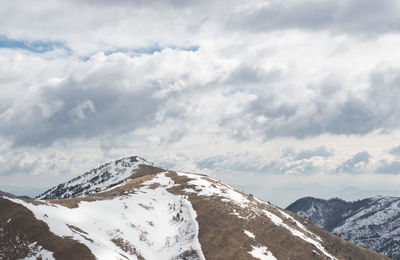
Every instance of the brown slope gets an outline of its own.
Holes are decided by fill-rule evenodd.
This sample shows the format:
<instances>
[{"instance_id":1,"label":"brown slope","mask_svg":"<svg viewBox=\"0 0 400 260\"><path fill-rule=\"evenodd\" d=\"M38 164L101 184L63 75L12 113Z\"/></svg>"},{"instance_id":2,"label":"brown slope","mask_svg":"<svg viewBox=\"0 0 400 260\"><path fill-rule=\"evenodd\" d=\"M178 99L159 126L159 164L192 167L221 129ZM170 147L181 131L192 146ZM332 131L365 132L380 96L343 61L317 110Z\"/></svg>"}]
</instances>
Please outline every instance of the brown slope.
<instances>
[{"instance_id":1,"label":"brown slope","mask_svg":"<svg viewBox=\"0 0 400 260\"><path fill-rule=\"evenodd\" d=\"M179 175L170 171L167 176L171 177L177 185L168 190L173 193L187 196L197 213L197 220L199 224L199 239L206 259L254 259L248 252L252 250L252 246L267 246L269 251L278 259L328 259L315 246L295 236L286 229L272 223L270 219L259 212L266 210L285 220L286 224L301 231L293 220L285 219L284 213L289 214L311 231L322 238L322 244L327 251L338 259L390 259L383 256L356 246L337 237L305 221L305 220L271 205L259 201L248 195L243 194L256 206L242 208L236 203L224 201L218 196L200 196L195 193L188 193L183 190L189 188L196 189L196 187L188 184L191 179L183 175ZM9 257L3 259L15 259L26 256L28 251L28 245L35 241L44 248L54 253L55 259L94 259L91 254L85 246L71 239L58 237L50 233L46 224L37 220L30 211L18 204L0 198L0 229L8 230L5 234L4 239L0 238L0 260L2 255ZM129 180L123 185L107 191L83 197L56 201L51 202L74 208L79 201L101 200L135 192L141 187L143 182L151 179L157 174L149 174L141 177ZM213 185L226 187L227 190L231 188L204 176ZM247 230L256 235L253 240L242 231ZM21 236L24 243L20 243L15 239L16 234ZM7 219L13 219L9 224L14 226L7 227ZM39 201L28 200L32 203L44 203ZM241 216L233 215L234 211ZM14 219L19 221L14 223Z\"/></svg>"},{"instance_id":2,"label":"brown slope","mask_svg":"<svg viewBox=\"0 0 400 260\"><path fill-rule=\"evenodd\" d=\"M286 219L281 212L289 214L315 234L321 237L322 241L321 243L328 253L338 259L355 260L366 259L377 260L389 258L366 249L362 248L343 240L324 230L306 222L301 218L268 204L256 201L251 196L247 197L257 205L257 209L253 208L242 208L234 203L228 203L224 201L218 196L206 197L184 191L185 188L195 189L197 187L187 184L191 179L185 176L176 175L178 174L171 172L167 175L172 178L178 185L169 190L172 194L187 195L197 213L197 220L199 224L199 239L206 259L218 260L219 259L254 259L248 252L252 250L252 246L267 246L269 251L278 259L302 259L306 260L319 259L330 259L323 254L313 245L295 236L286 229L276 225L267 217L263 214L259 214L261 210L266 210L286 220L286 224L300 231L300 229L293 220ZM247 230L255 234L255 239L252 239L242 231ZM241 218L231 213L236 212L241 216L247 217L247 219ZM212 182L213 180L207 179Z\"/></svg>"},{"instance_id":3,"label":"brown slope","mask_svg":"<svg viewBox=\"0 0 400 260\"><path fill-rule=\"evenodd\" d=\"M52 252L56 260L68 260L75 259L90 260L95 258L89 249L84 245L76 241L69 238L61 237L57 236L49 231L49 228L46 223L36 219L32 212L26 208L7 199L0 197L0 259L7 260L21 259L32 255L32 249L28 246L37 241L37 245L42 247L47 250Z\"/></svg>"}]
</instances>

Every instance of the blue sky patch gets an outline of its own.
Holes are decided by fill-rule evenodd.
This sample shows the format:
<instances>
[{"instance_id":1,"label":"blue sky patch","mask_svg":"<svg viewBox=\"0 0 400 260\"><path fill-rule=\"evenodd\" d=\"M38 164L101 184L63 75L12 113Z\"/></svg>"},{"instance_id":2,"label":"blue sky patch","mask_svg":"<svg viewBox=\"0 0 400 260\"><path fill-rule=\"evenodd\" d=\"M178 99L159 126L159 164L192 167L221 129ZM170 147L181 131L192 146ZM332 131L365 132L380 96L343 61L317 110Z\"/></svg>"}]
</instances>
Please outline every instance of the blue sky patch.
<instances>
[{"instance_id":1,"label":"blue sky patch","mask_svg":"<svg viewBox=\"0 0 400 260\"><path fill-rule=\"evenodd\" d=\"M187 51L191 51L196 52L199 48L199 46L195 46L181 47L171 46L161 47L157 45L154 46L142 48L130 49L120 49L105 51L105 55L110 55L116 53L132 53L140 55L143 54L153 54L156 52L161 52L163 49L168 48L179 50Z\"/></svg>"},{"instance_id":2,"label":"blue sky patch","mask_svg":"<svg viewBox=\"0 0 400 260\"><path fill-rule=\"evenodd\" d=\"M54 50L55 49L64 48L66 49L64 45L60 42L48 41L28 41L11 39L5 36L1 35L0 36L0 48L6 48L15 49L13 48L24 49L32 52L39 53L43 53Z\"/></svg>"}]
</instances>

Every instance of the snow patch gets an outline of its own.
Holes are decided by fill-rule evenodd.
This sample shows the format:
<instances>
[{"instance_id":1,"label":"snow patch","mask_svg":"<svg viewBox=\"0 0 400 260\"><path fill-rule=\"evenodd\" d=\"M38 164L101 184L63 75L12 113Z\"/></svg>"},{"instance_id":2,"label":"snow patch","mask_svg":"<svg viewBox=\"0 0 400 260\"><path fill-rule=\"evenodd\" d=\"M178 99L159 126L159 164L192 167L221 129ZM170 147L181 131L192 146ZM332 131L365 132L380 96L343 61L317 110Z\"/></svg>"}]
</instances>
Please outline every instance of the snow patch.
<instances>
[{"instance_id":1,"label":"snow patch","mask_svg":"<svg viewBox=\"0 0 400 260\"><path fill-rule=\"evenodd\" d=\"M263 246L258 247L252 246L252 251L249 252L253 257L262 260L277 260L277 258L275 258L271 252L269 252L267 247Z\"/></svg>"},{"instance_id":2,"label":"snow patch","mask_svg":"<svg viewBox=\"0 0 400 260\"><path fill-rule=\"evenodd\" d=\"M317 239L317 240L322 241L320 237L315 235L315 234L311 232L302 224L291 216L285 212L281 210L277 209L283 216L292 221L301 229L308 233Z\"/></svg>"},{"instance_id":3,"label":"snow patch","mask_svg":"<svg viewBox=\"0 0 400 260\"><path fill-rule=\"evenodd\" d=\"M216 182L211 182L208 180L204 179L204 177L199 175L179 172L177 174L186 176L194 180L188 182L189 185L194 185L198 195L201 196L216 196L224 198L224 202L234 202L241 207L246 207L249 203L248 198L239 192L235 190L229 186Z\"/></svg>"},{"instance_id":4,"label":"snow patch","mask_svg":"<svg viewBox=\"0 0 400 260\"><path fill-rule=\"evenodd\" d=\"M37 242L35 242L29 245L30 256L29 254L29 256L22 259L20 260L35 260L39 259L46 260L55 260L53 253L43 248L39 245L37 245Z\"/></svg>"},{"instance_id":5,"label":"snow patch","mask_svg":"<svg viewBox=\"0 0 400 260\"><path fill-rule=\"evenodd\" d=\"M331 259L336 260L336 258L329 254L321 244L307 236L303 233L298 230L291 227L284 223L282 219L276 215L266 210L263 210L264 214L276 225L283 227L289 231L295 236L296 236L313 245L325 255Z\"/></svg>"},{"instance_id":6,"label":"snow patch","mask_svg":"<svg viewBox=\"0 0 400 260\"><path fill-rule=\"evenodd\" d=\"M251 232L246 230L244 230L244 233L249 237L253 239L255 239L255 235Z\"/></svg>"}]
</instances>

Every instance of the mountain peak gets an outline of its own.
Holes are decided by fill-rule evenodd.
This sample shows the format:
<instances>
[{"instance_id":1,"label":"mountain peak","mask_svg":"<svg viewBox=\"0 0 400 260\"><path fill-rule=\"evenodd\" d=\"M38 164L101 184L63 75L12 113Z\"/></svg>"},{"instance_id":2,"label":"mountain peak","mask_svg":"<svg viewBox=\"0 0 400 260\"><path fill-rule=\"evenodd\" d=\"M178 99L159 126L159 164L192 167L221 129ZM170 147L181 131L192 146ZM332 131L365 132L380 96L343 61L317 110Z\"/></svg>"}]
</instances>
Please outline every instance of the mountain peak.
<instances>
[{"instance_id":1,"label":"mountain peak","mask_svg":"<svg viewBox=\"0 0 400 260\"><path fill-rule=\"evenodd\" d=\"M53 199L64 199L91 194L105 190L121 183L128 179L140 177L148 174L165 171L165 170L155 166L140 156L133 156L106 163L79 176L67 182L58 185L37 196L37 198L46 200Z\"/></svg>"}]
</instances>

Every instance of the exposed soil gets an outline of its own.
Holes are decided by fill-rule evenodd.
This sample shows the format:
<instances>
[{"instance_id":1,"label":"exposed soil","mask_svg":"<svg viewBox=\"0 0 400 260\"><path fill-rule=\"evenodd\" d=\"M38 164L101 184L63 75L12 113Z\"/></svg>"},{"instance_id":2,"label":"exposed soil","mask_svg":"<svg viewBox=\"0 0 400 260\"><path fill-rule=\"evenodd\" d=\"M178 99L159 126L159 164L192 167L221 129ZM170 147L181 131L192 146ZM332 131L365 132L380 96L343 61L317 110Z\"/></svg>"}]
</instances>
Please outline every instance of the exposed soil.
<instances>
[{"instance_id":1,"label":"exposed soil","mask_svg":"<svg viewBox=\"0 0 400 260\"><path fill-rule=\"evenodd\" d=\"M180 176L173 172L169 172L167 176L171 177L178 185L168 190L173 194L186 195L192 204L197 214L197 220L199 224L199 238L202 249L206 259L220 260L227 259L254 259L248 252L252 250L252 246L258 246L262 245L267 246L269 251L278 259L298 260L327 259L315 246L299 238L294 236L286 229L276 225L266 216L258 214L250 208L242 208L232 203L228 203L217 196L206 197L184 192L183 189L190 188L195 190L195 186L187 185L191 179L185 176ZM357 259L371 260L388 259L387 257L357 246L345 241L314 225L311 226L305 223L303 219L295 219L307 226L309 230L321 237L324 242L321 243L329 253L340 259L346 260ZM273 206L261 202L256 205L261 209L266 209L276 215L283 219L287 219ZM255 240L244 234L244 229L252 232L255 236ZM300 230L293 221L287 220L285 223L296 229ZM232 213L236 212L247 219L240 218ZM249 199L254 201L252 195L247 195Z\"/></svg>"},{"instance_id":2,"label":"exposed soil","mask_svg":"<svg viewBox=\"0 0 400 260\"><path fill-rule=\"evenodd\" d=\"M12 260L19 259L31 256L32 250L29 246L33 243L37 242L36 246L40 246L49 251L53 252L55 259L60 260L82 259L85 260L95 259L94 255L91 252L86 246L70 238L62 237L57 236L49 231L49 228L46 223L36 219L32 212L20 205L0 197L0 259L5 260Z\"/></svg>"}]
</instances>

